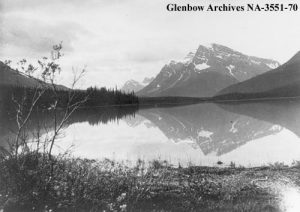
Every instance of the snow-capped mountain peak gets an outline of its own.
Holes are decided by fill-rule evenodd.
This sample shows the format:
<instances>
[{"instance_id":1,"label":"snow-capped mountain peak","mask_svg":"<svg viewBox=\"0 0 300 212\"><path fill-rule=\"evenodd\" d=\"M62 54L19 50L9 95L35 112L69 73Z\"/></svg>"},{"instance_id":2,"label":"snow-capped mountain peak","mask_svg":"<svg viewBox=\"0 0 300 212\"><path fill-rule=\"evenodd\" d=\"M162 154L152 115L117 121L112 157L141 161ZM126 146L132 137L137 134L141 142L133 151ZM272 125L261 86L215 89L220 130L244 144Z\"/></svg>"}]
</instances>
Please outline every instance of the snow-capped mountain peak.
<instances>
[{"instance_id":1,"label":"snow-capped mountain peak","mask_svg":"<svg viewBox=\"0 0 300 212\"><path fill-rule=\"evenodd\" d=\"M140 95L160 96L161 95L200 96L207 95L211 96L224 86L228 86L234 83L243 81L268 71L281 65L277 61L250 56L247 55L220 44L212 43L213 44L199 45L196 51L190 51L183 60L175 61L173 60L164 66L161 71L152 82L138 93ZM206 78L208 78L215 83L209 83ZM212 84L216 84L213 89ZM181 91L186 89L186 93ZM207 92L201 90L211 90ZM179 91L175 88L182 89ZM201 87L199 84L201 80Z\"/></svg>"},{"instance_id":2,"label":"snow-capped mountain peak","mask_svg":"<svg viewBox=\"0 0 300 212\"><path fill-rule=\"evenodd\" d=\"M265 59L246 55L240 52L234 50L230 48L219 44L212 43L210 44L200 45L196 51L192 51L188 53L186 57L182 60L177 61L171 60L167 66L171 68L175 66L180 63L185 66L193 66L196 72L201 73L201 71L210 68L223 68L222 74L230 75L234 77L239 81L243 81L265 72L271 69L277 68L280 64L276 61L269 59ZM248 70L252 68L254 70ZM259 68L259 71L255 70Z\"/></svg>"},{"instance_id":3,"label":"snow-capped mountain peak","mask_svg":"<svg viewBox=\"0 0 300 212\"><path fill-rule=\"evenodd\" d=\"M137 81L133 80L128 80L128 82L127 80L121 89L122 91L127 92L136 92L140 90L144 87L142 84Z\"/></svg>"},{"instance_id":4,"label":"snow-capped mountain peak","mask_svg":"<svg viewBox=\"0 0 300 212\"><path fill-rule=\"evenodd\" d=\"M152 77L153 78L148 78L146 77L141 83L137 81L132 79L125 82L125 83L121 89L122 91L127 92L137 92L149 84L154 78Z\"/></svg>"}]
</instances>

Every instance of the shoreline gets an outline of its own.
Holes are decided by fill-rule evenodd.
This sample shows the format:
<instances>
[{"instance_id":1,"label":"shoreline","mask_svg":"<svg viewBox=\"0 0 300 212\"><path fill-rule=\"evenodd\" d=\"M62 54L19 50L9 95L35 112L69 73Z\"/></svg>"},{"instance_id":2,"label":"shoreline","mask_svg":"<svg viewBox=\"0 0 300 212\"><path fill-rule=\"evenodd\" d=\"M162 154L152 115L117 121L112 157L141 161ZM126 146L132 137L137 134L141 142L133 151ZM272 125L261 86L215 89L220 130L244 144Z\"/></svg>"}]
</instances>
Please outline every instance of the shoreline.
<instances>
[{"instance_id":1,"label":"shoreline","mask_svg":"<svg viewBox=\"0 0 300 212\"><path fill-rule=\"evenodd\" d=\"M240 167L215 167L195 166L174 168L164 161L154 160L146 168L144 160L137 160L135 166L131 168L123 164L108 160L100 161L76 158L68 156L58 156L50 160L40 154L33 153L19 158L1 159L1 169L7 171L0 174L0 204L7 212L9 207L15 209L12 211L29 211L33 206L36 210L57 211L70 211L74 210L81 211L160 211L244 211L268 211L267 208L272 208L272 211L282 211L292 203L286 201L286 197L291 191L300 196L299 188L300 182L300 162L295 163L291 168L279 163L268 166L248 168ZM23 161L23 167L17 167Z\"/></svg>"}]
</instances>

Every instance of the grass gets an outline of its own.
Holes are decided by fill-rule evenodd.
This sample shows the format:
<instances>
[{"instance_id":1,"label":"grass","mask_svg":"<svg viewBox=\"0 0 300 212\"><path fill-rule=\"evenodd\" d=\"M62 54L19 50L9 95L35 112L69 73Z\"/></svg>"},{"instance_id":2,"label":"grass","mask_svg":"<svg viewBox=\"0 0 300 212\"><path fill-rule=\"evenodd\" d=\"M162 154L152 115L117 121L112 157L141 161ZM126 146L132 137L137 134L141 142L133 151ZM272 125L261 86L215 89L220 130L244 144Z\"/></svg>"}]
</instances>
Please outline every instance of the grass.
<instances>
[{"instance_id":1,"label":"grass","mask_svg":"<svg viewBox=\"0 0 300 212\"><path fill-rule=\"evenodd\" d=\"M234 163L226 168L192 166L185 168L180 167L176 168L164 161L155 160L150 163L138 160L134 166L129 167L124 163L119 163L109 160L100 161L75 158L68 156L58 156L50 160L43 154L32 153L16 158L1 157L0 168L0 204L5 211L208 211L280 211L277 193L273 191L270 183L279 182L284 179L291 183L299 184L300 174L299 162L293 167L287 167L280 164L256 168L250 168L236 167Z\"/></svg>"}]
</instances>

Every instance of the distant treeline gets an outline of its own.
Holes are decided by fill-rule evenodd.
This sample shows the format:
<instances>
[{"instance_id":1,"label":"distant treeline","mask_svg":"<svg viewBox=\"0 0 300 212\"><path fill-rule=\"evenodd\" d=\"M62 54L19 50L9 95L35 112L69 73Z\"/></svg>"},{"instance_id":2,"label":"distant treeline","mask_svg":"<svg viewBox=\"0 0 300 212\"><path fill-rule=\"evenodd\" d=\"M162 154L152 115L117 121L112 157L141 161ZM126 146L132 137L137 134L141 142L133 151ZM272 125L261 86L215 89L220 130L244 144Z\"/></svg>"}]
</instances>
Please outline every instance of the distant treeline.
<instances>
[{"instance_id":1,"label":"distant treeline","mask_svg":"<svg viewBox=\"0 0 300 212\"><path fill-rule=\"evenodd\" d=\"M28 121L24 129L27 133L31 134L42 128L41 131L46 130L50 131L55 126L54 117L59 122L63 119L68 103L73 104L86 98L87 97L86 101L83 102L78 109L74 111L65 124L67 126L73 123L82 122L87 122L93 125L101 123L106 123L112 121L117 121L122 118L128 116L133 116L139 107L138 102L138 98L132 93L127 94L116 89L111 90L104 88L90 88L86 90L58 90L55 95L55 91L50 89L45 90L32 112ZM20 110L19 114L23 120L24 119L33 100L35 95L43 90L41 89L5 86L0 86L0 146L7 142L7 135L16 133L18 129L16 118L17 111ZM75 95L70 103L69 100L71 95ZM57 110L53 110L53 108L56 103L57 101ZM22 104L22 108L19 108L18 104Z\"/></svg>"},{"instance_id":2,"label":"distant treeline","mask_svg":"<svg viewBox=\"0 0 300 212\"><path fill-rule=\"evenodd\" d=\"M126 93L116 89L112 89L91 87L85 90L56 90L52 88L32 88L24 87L0 86L0 101L3 107L9 108L17 103L21 103L25 106L28 107L32 104L33 100L37 96L39 92L43 91L43 93L39 99L37 105L41 108L46 108L53 107L54 103L58 107L65 108L68 104L70 105L75 104L82 101L81 107L91 107L111 105L135 105L139 103L138 97L133 93Z\"/></svg>"},{"instance_id":3,"label":"distant treeline","mask_svg":"<svg viewBox=\"0 0 300 212\"><path fill-rule=\"evenodd\" d=\"M87 97L88 95L88 99L85 105L88 106L112 105L121 105L136 104L140 103L138 97L133 93L135 92L128 93L121 91L117 89L110 89L102 88L98 89L97 87L91 87L84 91L79 91L84 93L80 94Z\"/></svg>"}]
</instances>

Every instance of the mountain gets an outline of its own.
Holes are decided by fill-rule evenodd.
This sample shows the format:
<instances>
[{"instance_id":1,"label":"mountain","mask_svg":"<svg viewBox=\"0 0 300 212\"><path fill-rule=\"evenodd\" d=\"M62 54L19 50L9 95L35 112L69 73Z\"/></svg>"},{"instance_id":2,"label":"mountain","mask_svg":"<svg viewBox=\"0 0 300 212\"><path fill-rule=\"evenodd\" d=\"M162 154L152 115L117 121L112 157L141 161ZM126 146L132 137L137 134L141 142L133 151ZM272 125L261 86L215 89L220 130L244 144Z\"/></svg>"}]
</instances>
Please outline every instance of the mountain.
<instances>
[{"instance_id":1,"label":"mountain","mask_svg":"<svg viewBox=\"0 0 300 212\"><path fill-rule=\"evenodd\" d=\"M126 82L125 83L121 89L123 91L129 93L133 91L136 92L142 89L143 88L145 87L140 83L137 81L133 80L129 80Z\"/></svg>"},{"instance_id":2,"label":"mountain","mask_svg":"<svg viewBox=\"0 0 300 212\"><path fill-rule=\"evenodd\" d=\"M0 86L11 86L30 87L38 87L45 83L44 82L33 77L30 77L18 71L11 68L7 65L0 61ZM61 85L57 85L57 88L62 90L69 89L66 87Z\"/></svg>"},{"instance_id":3,"label":"mountain","mask_svg":"<svg viewBox=\"0 0 300 212\"><path fill-rule=\"evenodd\" d=\"M244 54L224 46L217 44L211 44L207 46L200 45L195 52L190 52L183 61L172 61L168 64L164 66L160 72L150 84L137 93L140 96L179 96L202 97L209 97L214 95L219 91L230 85L249 79L259 74L261 74L279 66L277 61L250 56Z\"/></svg>"},{"instance_id":4,"label":"mountain","mask_svg":"<svg viewBox=\"0 0 300 212\"><path fill-rule=\"evenodd\" d=\"M7 85L18 86L31 87L35 87L40 85L40 82L37 80L33 78L28 77L17 71L12 69L8 66L4 64L4 63L0 61L0 85Z\"/></svg>"},{"instance_id":5,"label":"mountain","mask_svg":"<svg viewBox=\"0 0 300 212\"><path fill-rule=\"evenodd\" d=\"M289 61L275 69L240 83L228 87L222 90L218 94L219 98L248 98L271 97L292 97L300 95L300 50L296 55L292 57Z\"/></svg>"},{"instance_id":6,"label":"mountain","mask_svg":"<svg viewBox=\"0 0 300 212\"><path fill-rule=\"evenodd\" d=\"M142 83L146 85L147 85L153 81L154 79L154 77L145 77Z\"/></svg>"},{"instance_id":7,"label":"mountain","mask_svg":"<svg viewBox=\"0 0 300 212\"><path fill-rule=\"evenodd\" d=\"M121 89L122 91L129 92L133 92L131 91L137 92L139 91L150 83L154 80L154 77L150 78L146 77L142 82L142 83L139 82L135 80L129 80L126 82L125 83Z\"/></svg>"}]
</instances>

